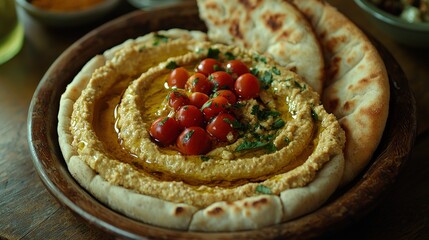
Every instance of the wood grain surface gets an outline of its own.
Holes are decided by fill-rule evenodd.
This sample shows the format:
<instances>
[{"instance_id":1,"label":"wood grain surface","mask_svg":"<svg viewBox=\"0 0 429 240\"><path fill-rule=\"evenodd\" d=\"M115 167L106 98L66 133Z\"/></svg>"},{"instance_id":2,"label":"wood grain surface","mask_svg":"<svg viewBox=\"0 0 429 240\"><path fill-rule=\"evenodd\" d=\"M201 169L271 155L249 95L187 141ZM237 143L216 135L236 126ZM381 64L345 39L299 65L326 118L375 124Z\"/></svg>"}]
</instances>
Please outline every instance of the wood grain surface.
<instances>
[{"instance_id":1,"label":"wood grain surface","mask_svg":"<svg viewBox=\"0 0 429 240\"><path fill-rule=\"evenodd\" d=\"M108 234L92 227L59 203L45 188L34 169L27 141L27 118L28 108L34 91L43 75L56 58L70 45L97 25L96 24L77 29L47 29L32 20L29 16L20 11L20 16L26 26L26 37L24 47L17 57L0 67L0 239L114 239ZM390 192L380 201L379 205L364 218L353 222L343 231L332 233L329 238L334 237L352 239L429 239L429 192L426 188L429 184L429 163L427 159L427 150L429 146L429 136L423 133L418 141L410 158ZM362 12L350 1L330 0L332 4L337 7L351 19L381 42L392 54L404 70L417 102L419 134L429 128L429 93L429 51L409 48L397 44L372 27L367 19L362 17ZM104 21L134 9L125 2Z\"/></svg>"}]
</instances>

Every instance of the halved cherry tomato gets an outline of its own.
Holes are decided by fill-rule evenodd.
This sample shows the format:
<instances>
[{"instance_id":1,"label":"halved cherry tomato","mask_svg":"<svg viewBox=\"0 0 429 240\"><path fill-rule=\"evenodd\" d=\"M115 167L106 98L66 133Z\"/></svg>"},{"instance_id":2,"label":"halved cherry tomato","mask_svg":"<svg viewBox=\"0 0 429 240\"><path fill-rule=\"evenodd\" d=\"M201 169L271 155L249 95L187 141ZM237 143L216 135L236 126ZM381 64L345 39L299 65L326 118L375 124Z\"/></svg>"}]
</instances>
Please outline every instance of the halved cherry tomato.
<instances>
[{"instance_id":1,"label":"halved cherry tomato","mask_svg":"<svg viewBox=\"0 0 429 240\"><path fill-rule=\"evenodd\" d=\"M197 155L204 154L210 151L211 145L211 140L207 132L203 128L199 127L189 127L184 130L179 136L176 143L181 153L188 155Z\"/></svg>"},{"instance_id":2,"label":"halved cherry tomato","mask_svg":"<svg viewBox=\"0 0 429 240\"><path fill-rule=\"evenodd\" d=\"M218 96L211 99L205 103L201 109L203 113L205 119L208 121L220 113L223 112L227 111L230 105L229 104L227 99L226 98L221 96Z\"/></svg>"},{"instance_id":3,"label":"halved cherry tomato","mask_svg":"<svg viewBox=\"0 0 429 240\"><path fill-rule=\"evenodd\" d=\"M209 134L217 139L221 141L228 142L233 142L237 139L238 133L233 127L233 123L236 121L235 117L230 114L226 113L220 113L220 114L213 118L213 120L207 125L206 129Z\"/></svg>"},{"instance_id":4,"label":"halved cherry tomato","mask_svg":"<svg viewBox=\"0 0 429 240\"><path fill-rule=\"evenodd\" d=\"M206 94L199 92L194 92L189 96L190 104L196 106L197 108L201 108L209 99L209 96Z\"/></svg>"},{"instance_id":5,"label":"halved cherry tomato","mask_svg":"<svg viewBox=\"0 0 429 240\"><path fill-rule=\"evenodd\" d=\"M234 80L231 75L224 71L218 71L211 73L208 78L213 84L214 86L214 91L222 90L227 89L234 89Z\"/></svg>"},{"instance_id":6,"label":"halved cherry tomato","mask_svg":"<svg viewBox=\"0 0 429 240\"><path fill-rule=\"evenodd\" d=\"M173 118L167 117L161 117L159 118L153 122L150 128L150 134L153 139L158 143L162 145L167 146L175 142L180 133L180 126L178 122Z\"/></svg>"},{"instance_id":7,"label":"halved cherry tomato","mask_svg":"<svg viewBox=\"0 0 429 240\"><path fill-rule=\"evenodd\" d=\"M171 72L167 81L168 86L172 88L172 87L181 88L185 88L186 83L190 75L186 69L182 67L178 67Z\"/></svg>"},{"instance_id":8,"label":"halved cherry tomato","mask_svg":"<svg viewBox=\"0 0 429 240\"><path fill-rule=\"evenodd\" d=\"M179 123L181 127L185 128L194 126L198 126L203 127L204 125L204 118L202 113L200 109L195 106L191 105L187 105L180 107L176 114L176 118Z\"/></svg>"},{"instance_id":9,"label":"halved cherry tomato","mask_svg":"<svg viewBox=\"0 0 429 240\"><path fill-rule=\"evenodd\" d=\"M169 105L175 110L176 110L180 107L186 105L190 104L188 103L190 102L188 97L184 91L176 90L172 90L167 97Z\"/></svg>"},{"instance_id":10,"label":"halved cherry tomato","mask_svg":"<svg viewBox=\"0 0 429 240\"><path fill-rule=\"evenodd\" d=\"M220 90L213 94L214 97L221 96L226 98L231 105L235 104L237 100L237 98L234 92L230 90Z\"/></svg>"},{"instance_id":11,"label":"halved cherry tomato","mask_svg":"<svg viewBox=\"0 0 429 240\"><path fill-rule=\"evenodd\" d=\"M226 65L226 71L232 75L233 79L237 79L240 76L246 73L249 73L250 71L246 64L239 60L230 60Z\"/></svg>"},{"instance_id":12,"label":"halved cherry tomato","mask_svg":"<svg viewBox=\"0 0 429 240\"><path fill-rule=\"evenodd\" d=\"M244 99L249 99L257 97L259 94L260 89L260 85L259 81L257 77L249 73L245 73L237 78L236 83L235 81L234 89L239 98Z\"/></svg>"},{"instance_id":13,"label":"halved cherry tomato","mask_svg":"<svg viewBox=\"0 0 429 240\"><path fill-rule=\"evenodd\" d=\"M215 59L211 58L206 58L200 62L196 69L196 71L205 75L205 76L209 76L213 72L221 70L221 63Z\"/></svg>"},{"instance_id":14,"label":"halved cherry tomato","mask_svg":"<svg viewBox=\"0 0 429 240\"><path fill-rule=\"evenodd\" d=\"M186 88L193 92L200 92L204 93L208 95L211 94L213 88L213 84L209 81L205 75L201 73L195 73L189 78L186 84Z\"/></svg>"}]
</instances>

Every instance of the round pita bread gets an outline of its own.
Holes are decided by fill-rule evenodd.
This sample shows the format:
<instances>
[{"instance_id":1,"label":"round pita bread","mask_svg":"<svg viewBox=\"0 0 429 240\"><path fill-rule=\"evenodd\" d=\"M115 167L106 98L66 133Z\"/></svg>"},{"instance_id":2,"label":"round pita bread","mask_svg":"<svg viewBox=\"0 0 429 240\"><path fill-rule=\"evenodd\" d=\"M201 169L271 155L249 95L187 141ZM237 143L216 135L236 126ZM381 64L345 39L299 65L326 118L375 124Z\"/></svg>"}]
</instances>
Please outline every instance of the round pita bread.
<instances>
[{"instance_id":1,"label":"round pita bread","mask_svg":"<svg viewBox=\"0 0 429 240\"><path fill-rule=\"evenodd\" d=\"M73 105L78 99L83 88L88 84L90 78L99 74L99 70L104 66L110 67L117 63L121 50L129 47L136 48L147 47L153 43L153 33L134 40L126 41L121 45L108 50L102 55L96 56L84 66L82 70L67 88L66 92L62 95L60 105L58 130L60 146L71 174L80 184L99 200L113 209L130 217L146 223L168 228L198 231L235 231L259 228L297 217L319 207L335 190L342 175L344 162L342 152L337 152L332 155L328 164L324 165L314 181L304 187L291 189L283 192L280 196L272 195L262 195L229 202L218 202L200 210L192 205L181 203L176 203L144 195L106 181L85 162L80 159L76 151L71 147L73 139L70 132L71 121L70 116L73 110ZM175 29L170 31L164 31L158 33L173 38L179 38L204 40L206 36L202 33ZM136 65L142 65L139 61L132 62ZM130 70L131 75L139 74ZM222 225L217 221L222 220ZM303 197L307 201L302 201Z\"/></svg>"},{"instance_id":2,"label":"round pita bread","mask_svg":"<svg viewBox=\"0 0 429 240\"><path fill-rule=\"evenodd\" d=\"M204 20L208 28L208 36L213 41L228 44L235 44L241 47L255 49L261 53L265 53L270 56L279 64L297 73L316 91L320 94L322 93L324 78L324 62L321 48L312 28L303 15L292 4L281 0L259 1L254 0L246 1L214 0L197 0L200 13L200 17Z\"/></svg>"},{"instance_id":3,"label":"round pita bread","mask_svg":"<svg viewBox=\"0 0 429 240\"><path fill-rule=\"evenodd\" d=\"M317 34L322 46L327 67L327 82L322 97L323 104L327 110L336 116L346 133L346 145L344 151L346 161L342 185L347 184L355 178L369 162L382 137L388 115L390 94L388 76L383 61L375 48L361 30L334 8L324 1L316 0L293 0L292 2L307 16Z\"/></svg>"}]
</instances>

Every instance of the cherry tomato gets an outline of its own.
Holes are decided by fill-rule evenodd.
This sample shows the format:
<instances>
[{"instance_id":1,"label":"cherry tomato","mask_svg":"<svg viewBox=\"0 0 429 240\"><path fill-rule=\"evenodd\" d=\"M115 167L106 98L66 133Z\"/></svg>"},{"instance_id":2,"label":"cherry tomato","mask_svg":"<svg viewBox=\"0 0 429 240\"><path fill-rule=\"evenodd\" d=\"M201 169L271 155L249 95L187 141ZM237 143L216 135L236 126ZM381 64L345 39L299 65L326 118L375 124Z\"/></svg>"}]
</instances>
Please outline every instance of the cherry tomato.
<instances>
[{"instance_id":1,"label":"cherry tomato","mask_svg":"<svg viewBox=\"0 0 429 240\"><path fill-rule=\"evenodd\" d=\"M174 90L170 92L167 98L170 106L175 110L176 110L180 107L186 105L190 104L188 103L190 102L188 97L185 92L177 90Z\"/></svg>"},{"instance_id":2,"label":"cherry tomato","mask_svg":"<svg viewBox=\"0 0 429 240\"><path fill-rule=\"evenodd\" d=\"M196 73L190 77L187 82L186 87L188 89L193 92L200 92L204 93L208 95L212 92L213 86L213 85L207 78L204 74L200 73Z\"/></svg>"},{"instance_id":3,"label":"cherry tomato","mask_svg":"<svg viewBox=\"0 0 429 240\"><path fill-rule=\"evenodd\" d=\"M253 75L249 73L245 73L237 78L234 87L236 94L242 99L249 99L257 97L259 94L260 88L260 84L258 78Z\"/></svg>"},{"instance_id":4,"label":"cherry tomato","mask_svg":"<svg viewBox=\"0 0 429 240\"><path fill-rule=\"evenodd\" d=\"M218 96L211 99L204 104L201 110L202 110L205 119L208 121L220 113L228 110L229 106L228 100L226 98L221 96Z\"/></svg>"},{"instance_id":5,"label":"cherry tomato","mask_svg":"<svg viewBox=\"0 0 429 240\"><path fill-rule=\"evenodd\" d=\"M214 91L222 90L227 89L233 89L234 87L234 80L231 75L224 71L217 71L212 73L211 73L208 78L213 83L214 87Z\"/></svg>"},{"instance_id":6,"label":"cherry tomato","mask_svg":"<svg viewBox=\"0 0 429 240\"><path fill-rule=\"evenodd\" d=\"M239 60L230 60L226 65L226 71L232 75L233 79L237 79L240 76L246 73L249 73L250 71L246 64Z\"/></svg>"},{"instance_id":7,"label":"cherry tomato","mask_svg":"<svg viewBox=\"0 0 429 240\"><path fill-rule=\"evenodd\" d=\"M231 105L235 104L237 100L237 98L235 94L235 93L230 90L220 90L218 91L213 95L214 97L219 96L225 97Z\"/></svg>"},{"instance_id":8,"label":"cherry tomato","mask_svg":"<svg viewBox=\"0 0 429 240\"><path fill-rule=\"evenodd\" d=\"M181 67L178 67L171 72L167 81L168 86L170 87L183 88L181 89L185 88L186 83L189 77L189 73L188 72L185 68Z\"/></svg>"},{"instance_id":9,"label":"cherry tomato","mask_svg":"<svg viewBox=\"0 0 429 240\"><path fill-rule=\"evenodd\" d=\"M211 145L211 140L207 132L203 128L199 127L191 127L185 129L179 136L177 139L177 146L181 153L188 155L197 155L204 154L210 151Z\"/></svg>"},{"instance_id":10,"label":"cherry tomato","mask_svg":"<svg viewBox=\"0 0 429 240\"><path fill-rule=\"evenodd\" d=\"M213 118L213 120L207 125L206 129L209 134L217 139L221 141L228 142L233 142L237 139L238 133L233 127L233 123L236 121L235 117L230 114L226 113L220 113L220 114Z\"/></svg>"},{"instance_id":11,"label":"cherry tomato","mask_svg":"<svg viewBox=\"0 0 429 240\"><path fill-rule=\"evenodd\" d=\"M196 106L197 108L201 108L209 99L209 96L206 94L199 92L194 92L189 96L190 102L190 104Z\"/></svg>"},{"instance_id":12,"label":"cherry tomato","mask_svg":"<svg viewBox=\"0 0 429 240\"><path fill-rule=\"evenodd\" d=\"M158 143L165 146L169 145L175 142L180 133L180 126L178 122L173 118L167 117L161 117L159 118L153 122L150 128L150 134L153 139Z\"/></svg>"},{"instance_id":13,"label":"cherry tomato","mask_svg":"<svg viewBox=\"0 0 429 240\"><path fill-rule=\"evenodd\" d=\"M202 60L197 67L196 71L205 75L205 76L209 76L212 73L216 71L221 70L221 63L215 59L211 58L207 58L203 60Z\"/></svg>"},{"instance_id":14,"label":"cherry tomato","mask_svg":"<svg viewBox=\"0 0 429 240\"><path fill-rule=\"evenodd\" d=\"M202 113L198 107L191 105L186 105L181 107L180 107L177 113L176 118L182 128L185 128L194 126L198 126L203 127L204 125L204 118Z\"/></svg>"}]
</instances>

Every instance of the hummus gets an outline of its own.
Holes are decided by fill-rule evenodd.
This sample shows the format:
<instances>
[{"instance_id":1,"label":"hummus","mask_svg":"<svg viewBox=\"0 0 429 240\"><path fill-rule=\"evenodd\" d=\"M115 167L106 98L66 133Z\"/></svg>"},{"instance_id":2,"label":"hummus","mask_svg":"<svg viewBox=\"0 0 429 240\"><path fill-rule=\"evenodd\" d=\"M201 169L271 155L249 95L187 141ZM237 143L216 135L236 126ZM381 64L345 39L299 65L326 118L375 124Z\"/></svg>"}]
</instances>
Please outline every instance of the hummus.
<instances>
[{"instance_id":1,"label":"hummus","mask_svg":"<svg viewBox=\"0 0 429 240\"><path fill-rule=\"evenodd\" d=\"M81 159L103 178L112 184L121 186L141 194L176 203L183 203L202 208L221 201L234 201L264 194L278 195L288 189L306 186L314 180L317 174L332 157L341 155L345 139L344 134L334 116L326 112L320 103L319 96L297 74L277 65L270 59L251 51L235 47L212 43L177 39L159 39L159 36L153 35L154 42L129 46L117 51L113 59L95 71L91 79L74 105L71 121L72 145L77 151ZM219 62L225 62L232 57L245 63L260 80L262 85L258 98L238 101L233 110L238 117L240 123L247 126L236 141L230 144L217 144L214 149L203 155L183 155L173 146L160 146L150 137L149 130L152 121L161 116L167 116L171 111L165 101L165 96L172 90L164 86L170 71L171 62L192 72L198 62L214 53Z\"/></svg>"}]
</instances>

